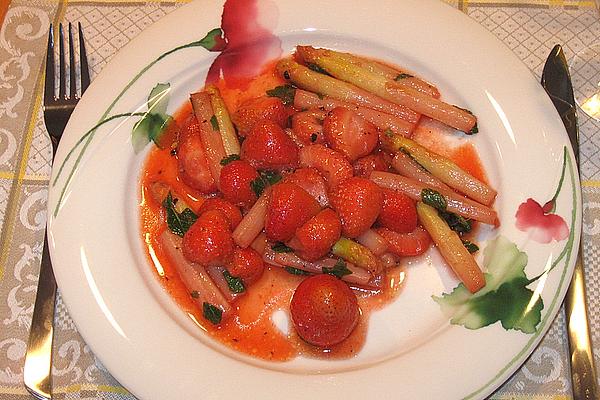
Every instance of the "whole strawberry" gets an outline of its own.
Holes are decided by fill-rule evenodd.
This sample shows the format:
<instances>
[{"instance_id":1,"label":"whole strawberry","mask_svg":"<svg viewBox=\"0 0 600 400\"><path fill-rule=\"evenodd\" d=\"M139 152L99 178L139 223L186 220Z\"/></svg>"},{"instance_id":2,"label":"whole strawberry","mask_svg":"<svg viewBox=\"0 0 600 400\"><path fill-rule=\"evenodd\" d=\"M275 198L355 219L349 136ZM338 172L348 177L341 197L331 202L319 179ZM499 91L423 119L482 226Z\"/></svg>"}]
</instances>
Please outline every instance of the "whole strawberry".
<instances>
[{"instance_id":1,"label":"whole strawberry","mask_svg":"<svg viewBox=\"0 0 600 400\"><path fill-rule=\"evenodd\" d=\"M387 189L382 189L384 197L382 208L377 221L383 226L399 233L408 233L413 231L417 226L417 219L416 204L414 200L399 191Z\"/></svg>"},{"instance_id":2,"label":"whole strawberry","mask_svg":"<svg viewBox=\"0 0 600 400\"><path fill-rule=\"evenodd\" d=\"M250 99L241 104L233 115L232 119L238 130L239 135L243 137L249 133L256 123L263 120L268 120L275 123L283 128L287 121L288 114L283 103L280 98L263 96L261 97Z\"/></svg>"},{"instance_id":3,"label":"whole strawberry","mask_svg":"<svg viewBox=\"0 0 600 400\"><path fill-rule=\"evenodd\" d=\"M236 160L225 165L221 171L220 178L220 189L226 199L235 204L243 206L250 206L256 201L257 197L251 186L251 182L259 178L258 171L246 161L242 160Z\"/></svg>"},{"instance_id":4,"label":"whole strawberry","mask_svg":"<svg viewBox=\"0 0 600 400\"><path fill-rule=\"evenodd\" d=\"M241 147L241 158L248 161L252 166L258 169L279 169L293 167L298 164L298 147L290 137L285 132L283 128L274 122L267 120L262 120L256 124L248 134Z\"/></svg>"},{"instance_id":5,"label":"whole strawberry","mask_svg":"<svg viewBox=\"0 0 600 400\"><path fill-rule=\"evenodd\" d=\"M310 277L301 282L294 293L290 306L290 310L293 323L298 335L308 343L322 347L328 347L339 343L348 337L357 325L360 313L356 296L346 283L331 275L325 274L318 274Z\"/></svg>"},{"instance_id":6,"label":"whole strawberry","mask_svg":"<svg viewBox=\"0 0 600 400\"><path fill-rule=\"evenodd\" d=\"M380 212L383 201L383 194L380 187L371 181L367 179L359 177L352 177L341 183L330 192L330 201L340 217L342 224L342 235L353 238L358 236L371 227L376 220Z\"/></svg>"},{"instance_id":7,"label":"whole strawberry","mask_svg":"<svg viewBox=\"0 0 600 400\"><path fill-rule=\"evenodd\" d=\"M378 130L374 125L363 118L353 111L343 107L336 107L328 113L323 122L323 133L327 142L334 149L344 154L349 160L353 161L365 156L372 152L377 145L379 138Z\"/></svg>"},{"instance_id":8,"label":"whole strawberry","mask_svg":"<svg viewBox=\"0 0 600 400\"><path fill-rule=\"evenodd\" d=\"M320 207L316 200L307 192L298 185L289 183L279 183L272 187L265 224L265 231L268 239L283 242L291 239L294 235L297 229L320 211Z\"/></svg>"},{"instance_id":9,"label":"whole strawberry","mask_svg":"<svg viewBox=\"0 0 600 400\"><path fill-rule=\"evenodd\" d=\"M327 183L315 168L298 168L293 173L286 175L282 182L292 183L296 184L304 189L315 198L322 207L327 207L329 204Z\"/></svg>"},{"instance_id":10,"label":"whole strawberry","mask_svg":"<svg viewBox=\"0 0 600 400\"><path fill-rule=\"evenodd\" d=\"M229 220L221 210L208 210L200 215L196 221L183 236L182 246L183 254L188 260L204 266L223 265L227 263L232 257L234 246L231 235L230 224Z\"/></svg>"},{"instance_id":11,"label":"whole strawberry","mask_svg":"<svg viewBox=\"0 0 600 400\"><path fill-rule=\"evenodd\" d=\"M234 251L232 260L227 269L229 273L233 276L241 279L245 285L249 285L257 281L262 276L264 269L264 262L260 254L251 248L236 248Z\"/></svg>"}]
</instances>

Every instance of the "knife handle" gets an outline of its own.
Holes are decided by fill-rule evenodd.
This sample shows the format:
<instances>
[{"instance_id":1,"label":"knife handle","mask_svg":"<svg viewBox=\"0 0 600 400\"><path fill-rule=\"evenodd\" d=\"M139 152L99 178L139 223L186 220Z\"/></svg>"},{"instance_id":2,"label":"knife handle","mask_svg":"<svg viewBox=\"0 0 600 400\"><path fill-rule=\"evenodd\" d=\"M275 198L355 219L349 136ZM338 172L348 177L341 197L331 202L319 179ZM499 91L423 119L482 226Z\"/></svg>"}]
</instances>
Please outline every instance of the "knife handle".
<instances>
[{"instance_id":1,"label":"knife handle","mask_svg":"<svg viewBox=\"0 0 600 400\"><path fill-rule=\"evenodd\" d=\"M572 385L574 400L595 400L600 399L598 391L596 373L594 362L590 332L586 305L585 282L582 258L583 250L582 244L580 244L579 250L571 283L567 292L565 300L566 318L569 341L569 345L571 360L571 367Z\"/></svg>"}]
</instances>

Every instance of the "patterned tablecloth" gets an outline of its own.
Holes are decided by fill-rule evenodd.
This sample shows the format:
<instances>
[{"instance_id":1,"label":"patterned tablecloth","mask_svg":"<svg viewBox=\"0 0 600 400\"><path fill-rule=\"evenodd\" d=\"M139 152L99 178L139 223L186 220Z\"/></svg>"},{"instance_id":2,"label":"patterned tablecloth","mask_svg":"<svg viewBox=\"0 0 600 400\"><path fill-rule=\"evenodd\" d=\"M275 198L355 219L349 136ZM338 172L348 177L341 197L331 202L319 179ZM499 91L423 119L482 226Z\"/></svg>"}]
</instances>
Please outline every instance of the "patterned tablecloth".
<instances>
[{"instance_id":1,"label":"patterned tablecloth","mask_svg":"<svg viewBox=\"0 0 600 400\"><path fill-rule=\"evenodd\" d=\"M51 149L43 121L41 108L44 59L48 27L51 22L79 21L84 24L93 77L98 74L115 53L147 26L181 5L173 1L47 0L0 0L0 21L5 13L0 33L0 400L30 398L22 384L24 358L36 289L46 216L45 210L50 170ZM569 58L600 38L600 17L593 1L531 0L454 0L449 2L478 22L499 38L539 77L547 54L555 43L562 43ZM53 371L56 399L133 399L131 395L114 380L80 337L59 295L56 320L55 355ZM584 245L593 338L596 344L596 364L600 363L600 239L600 123L580 113L582 170L584 203ZM496 399L572 399L564 314L562 309L548 333L530 358L491 398ZM575 79L586 79L590 76L576 76Z\"/></svg>"}]
</instances>

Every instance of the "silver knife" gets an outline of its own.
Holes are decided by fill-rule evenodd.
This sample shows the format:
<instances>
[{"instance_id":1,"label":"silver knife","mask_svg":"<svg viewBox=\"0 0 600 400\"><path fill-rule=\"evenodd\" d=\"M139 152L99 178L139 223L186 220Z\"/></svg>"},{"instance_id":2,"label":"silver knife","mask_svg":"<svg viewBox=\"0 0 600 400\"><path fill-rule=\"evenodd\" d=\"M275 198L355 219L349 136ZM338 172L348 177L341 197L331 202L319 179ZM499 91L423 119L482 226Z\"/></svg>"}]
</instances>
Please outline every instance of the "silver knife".
<instances>
[{"instance_id":1,"label":"silver knife","mask_svg":"<svg viewBox=\"0 0 600 400\"><path fill-rule=\"evenodd\" d=\"M583 254L582 240L580 245L573 275L565 300L565 308L570 352L572 385L574 400L596 400L600 399L598 391L586 302L584 274L582 258ZM576 109L570 75L563 50L560 45L556 45L552 50L545 63L541 80L542 85L548 94L559 114L563 122L572 146L578 168L580 167L579 148L579 136Z\"/></svg>"}]
</instances>

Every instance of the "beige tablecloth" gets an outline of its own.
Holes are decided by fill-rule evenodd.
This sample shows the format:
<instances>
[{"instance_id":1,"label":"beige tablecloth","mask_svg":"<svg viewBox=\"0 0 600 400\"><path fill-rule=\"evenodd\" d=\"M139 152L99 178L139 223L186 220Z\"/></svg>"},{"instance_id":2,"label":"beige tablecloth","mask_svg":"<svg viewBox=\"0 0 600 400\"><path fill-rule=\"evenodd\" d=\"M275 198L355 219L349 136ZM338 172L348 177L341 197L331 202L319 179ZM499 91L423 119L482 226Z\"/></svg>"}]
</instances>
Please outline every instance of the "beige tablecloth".
<instances>
[{"instance_id":1,"label":"beige tablecloth","mask_svg":"<svg viewBox=\"0 0 600 400\"><path fill-rule=\"evenodd\" d=\"M12 0L5 16L0 33L0 400L30 398L22 385L24 356L33 307L46 217L46 203L51 151L43 121L41 107L44 59L48 26L53 22L79 21L84 25L93 79L116 52L147 26L182 4L168 1L88 1ZM449 1L503 41L538 77L547 54L555 43L562 43L569 57L600 38L600 18L593 1L531 0L527 1L493 0ZM53 371L56 399L133 399L131 395L114 380L81 338L59 296L56 319L55 356ZM564 316L562 310L544 339L530 358L491 398L496 399L572 399ZM580 113L582 170L584 201L584 235L588 290L594 341L600 345L600 202L600 123ZM589 79L577 75L574 79ZM597 345L597 365L600 349Z\"/></svg>"}]
</instances>

